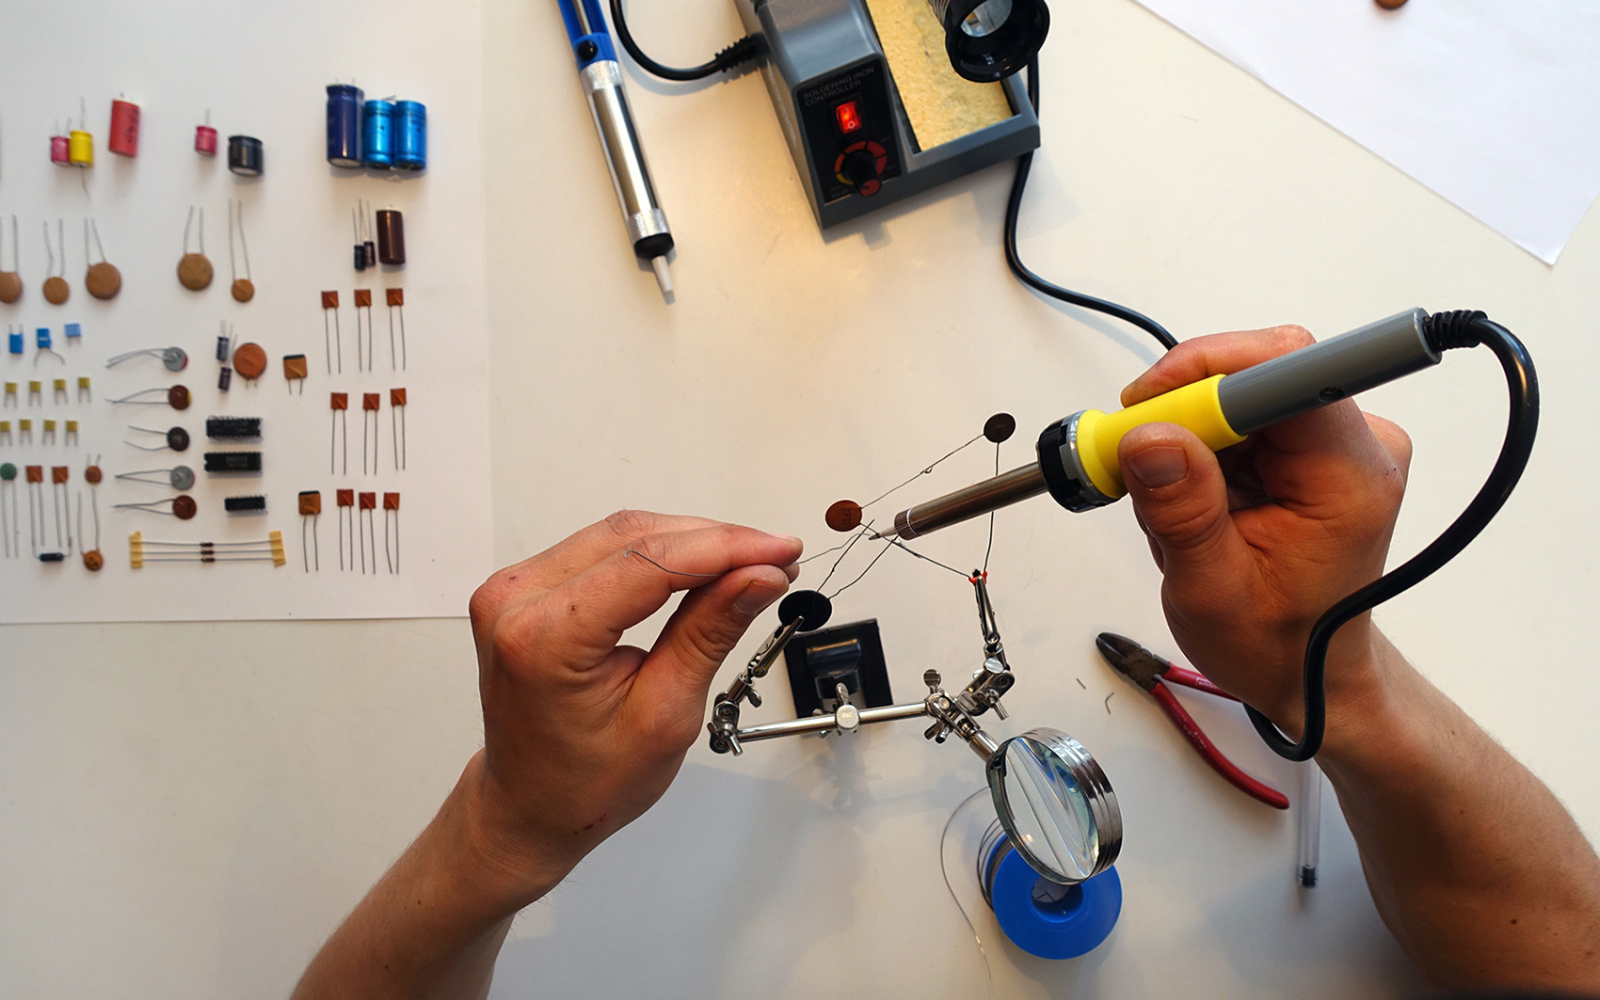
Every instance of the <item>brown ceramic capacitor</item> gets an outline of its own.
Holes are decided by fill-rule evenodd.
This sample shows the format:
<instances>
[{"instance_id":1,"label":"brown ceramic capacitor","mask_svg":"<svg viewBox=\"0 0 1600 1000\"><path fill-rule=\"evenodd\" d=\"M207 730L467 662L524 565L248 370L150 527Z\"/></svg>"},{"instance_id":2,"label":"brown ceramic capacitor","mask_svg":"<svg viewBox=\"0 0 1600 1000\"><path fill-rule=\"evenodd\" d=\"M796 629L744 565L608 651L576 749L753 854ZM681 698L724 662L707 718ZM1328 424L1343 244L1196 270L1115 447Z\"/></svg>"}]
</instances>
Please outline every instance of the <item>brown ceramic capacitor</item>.
<instances>
[{"instance_id":1,"label":"brown ceramic capacitor","mask_svg":"<svg viewBox=\"0 0 1600 1000\"><path fill-rule=\"evenodd\" d=\"M107 261L96 222L86 218L84 229L85 252L86 258L90 255L89 237L92 229L95 245L101 258L98 262L89 264L85 277L85 286L91 295L98 299L109 300L115 297L120 290L122 281L119 270Z\"/></svg>"},{"instance_id":2,"label":"brown ceramic capacitor","mask_svg":"<svg viewBox=\"0 0 1600 1000\"><path fill-rule=\"evenodd\" d=\"M854 501L846 500L840 500L831 505L827 510L825 516L825 521L830 528L838 532L848 532L859 526L862 521L862 507Z\"/></svg>"},{"instance_id":3,"label":"brown ceramic capacitor","mask_svg":"<svg viewBox=\"0 0 1600 1000\"><path fill-rule=\"evenodd\" d=\"M203 208L199 210L200 223L198 244L199 252L193 253L188 252L190 232L196 212L195 207L191 206L186 224L184 242L184 252L177 266L178 279L185 288L195 291L203 290L211 284L213 277L213 269L211 263L204 253L204 213Z\"/></svg>"},{"instance_id":4,"label":"brown ceramic capacitor","mask_svg":"<svg viewBox=\"0 0 1600 1000\"><path fill-rule=\"evenodd\" d=\"M248 380L259 378L265 372L268 362L268 355L260 345L253 343L247 343L240 346L233 355L233 366L240 376Z\"/></svg>"},{"instance_id":5,"label":"brown ceramic capacitor","mask_svg":"<svg viewBox=\"0 0 1600 1000\"><path fill-rule=\"evenodd\" d=\"M378 245L378 259L381 264L400 266L406 264L406 251L403 218L400 210L384 209L376 213Z\"/></svg>"},{"instance_id":6,"label":"brown ceramic capacitor","mask_svg":"<svg viewBox=\"0 0 1600 1000\"><path fill-rule=\"evenodd\" d=\"M1407 0L1376 0L1379 6L1385 9L1397 9L1405 4Z\"/></svg>"}]
</instances>

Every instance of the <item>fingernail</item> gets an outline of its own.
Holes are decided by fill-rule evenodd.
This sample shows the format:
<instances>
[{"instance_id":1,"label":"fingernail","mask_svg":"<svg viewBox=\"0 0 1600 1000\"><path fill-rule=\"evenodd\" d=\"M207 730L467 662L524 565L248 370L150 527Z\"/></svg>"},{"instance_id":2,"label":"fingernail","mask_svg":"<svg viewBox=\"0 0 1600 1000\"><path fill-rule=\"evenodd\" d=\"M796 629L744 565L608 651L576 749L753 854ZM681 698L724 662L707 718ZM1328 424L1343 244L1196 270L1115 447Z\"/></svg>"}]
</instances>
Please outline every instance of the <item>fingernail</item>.
<instances>
[{"instance_id":1,"label":"fingernail","mask_svg":"<svg viewBox=\"0 0 1600 1000\"><path fill-rule=\"evenodd\" d=\"M733 601L734 609L747 617L754 618L767 608L782 594L782 590L773 587L769 584L756 581L749 583Z\"/></svg>"},{"instance_id":2,"label":"fingernail","mask_svg":"<svg viewBox=\"0 0 1600 1000\"><path fill-rule=\"evenodd\" d=\"M1183 448L1167 446L1156 446L1126 456L1126 462L1129 471L1145 488L1152 489L1172 485L1186 476L1188 469L1187 457Z\"/></svg>"},{"instance_id":3,"label":"fingernail","mask_svg":"<svg viewBox=\"0 0 1600 1000\"><path fill-rule=\"evenodd\" d=\"M769 533L774 537L788 542L796 546L803 546L803 540L795 536L785 534Z\"/></svg>"}]
</instances>

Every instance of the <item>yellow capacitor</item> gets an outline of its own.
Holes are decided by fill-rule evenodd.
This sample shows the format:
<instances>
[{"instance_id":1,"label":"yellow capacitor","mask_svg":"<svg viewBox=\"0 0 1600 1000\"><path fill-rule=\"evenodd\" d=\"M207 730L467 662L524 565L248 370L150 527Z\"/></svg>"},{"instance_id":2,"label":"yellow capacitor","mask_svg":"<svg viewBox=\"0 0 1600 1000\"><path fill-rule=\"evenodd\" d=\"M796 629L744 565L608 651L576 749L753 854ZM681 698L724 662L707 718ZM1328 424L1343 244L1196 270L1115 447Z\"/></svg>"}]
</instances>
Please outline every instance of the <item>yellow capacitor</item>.
<instances>
[{"instance_id":1,"label":"yellow capacitor","mask_svg":"<svg viewBox=\"0 0 1600 1000\"><path fill-rule=\"evenodd\" d=\"M82 167L92 166L94 159L93 139L91 134L85 131L75 130L69 133L69 163Z\"/></svg>"}]
</instances>

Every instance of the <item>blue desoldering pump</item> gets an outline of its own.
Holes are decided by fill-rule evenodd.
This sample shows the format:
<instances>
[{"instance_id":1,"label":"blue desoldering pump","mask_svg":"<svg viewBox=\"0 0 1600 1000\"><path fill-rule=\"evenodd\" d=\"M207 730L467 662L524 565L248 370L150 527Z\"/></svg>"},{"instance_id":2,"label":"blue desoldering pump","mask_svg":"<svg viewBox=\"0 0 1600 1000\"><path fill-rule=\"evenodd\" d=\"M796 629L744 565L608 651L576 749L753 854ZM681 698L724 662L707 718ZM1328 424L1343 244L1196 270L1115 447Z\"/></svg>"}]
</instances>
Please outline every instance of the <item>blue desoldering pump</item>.
<instances>
[{"instance_id":1,"label":"blue desoldering pump","mask_svg":"<svg viewBox=\"0 0 1600 1000\"><path fill-rule=\"evenodd\" d=\"M577 62L578 71L595 123L621 209L628 236L638 257L649 262L664 296L673 293L667 257L675 245L665 216L657 201L623 86L623 78L610 35L597 0L558 0Z\"/></svg>"}]
</instances>

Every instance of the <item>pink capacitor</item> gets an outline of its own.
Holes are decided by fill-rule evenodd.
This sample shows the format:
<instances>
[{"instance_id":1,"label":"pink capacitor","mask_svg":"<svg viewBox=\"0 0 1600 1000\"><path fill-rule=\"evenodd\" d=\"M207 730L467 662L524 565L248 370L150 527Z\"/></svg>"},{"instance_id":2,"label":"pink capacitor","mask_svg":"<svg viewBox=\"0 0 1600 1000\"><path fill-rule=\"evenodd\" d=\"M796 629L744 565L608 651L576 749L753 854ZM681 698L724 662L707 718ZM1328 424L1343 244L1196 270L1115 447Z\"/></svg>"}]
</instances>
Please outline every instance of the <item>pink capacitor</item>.
<instances>
[{"instance_id":1,"label":"pink capacitor","mask_svg":"<svg viewBox=\"0 0 1600 1000\"><path fill-rule=\"evenodd\" d=\"M218 133L216 129L208 125L201 124L196 127L194 147L197 153L207 156L215 156L218 149Z\"/></svg>"},{"instance_id":2,"label":"pink capacitor","mask_svg":"<svg viewBox=\"0 0 1600 1000\"><path fill-rule=\"evenodd\" d=\"M51 136L50 145L50 156L51 162L60 165L70 165L69 140L66 135Z\"/></svg>"},{"instance_id":3,"label":"pink capacitor","mask_svg":"<svg viewBox=\"0 0 1600 1000\"><path fill-rule=\"evenodd\" d=\"M114 154L134 158L137 154L140 120L140 106L124 100L119 99L112 102L111 125L107 148Z\"/></svg>"}]
</instances>

